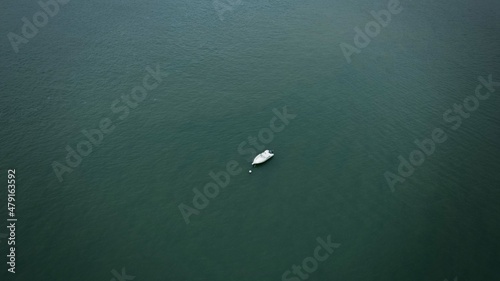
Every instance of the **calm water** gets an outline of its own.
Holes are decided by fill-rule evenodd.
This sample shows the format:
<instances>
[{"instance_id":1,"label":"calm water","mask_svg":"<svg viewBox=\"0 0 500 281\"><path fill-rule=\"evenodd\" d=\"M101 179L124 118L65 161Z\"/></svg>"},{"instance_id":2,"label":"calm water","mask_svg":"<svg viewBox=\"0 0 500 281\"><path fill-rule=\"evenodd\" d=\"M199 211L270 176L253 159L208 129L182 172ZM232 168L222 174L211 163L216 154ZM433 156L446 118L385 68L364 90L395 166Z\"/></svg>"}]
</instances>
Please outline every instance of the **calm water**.
<instances>
[{"instance_id":1,"label":"calm water","mask_svg":"<svg viewBox=\"0 0 500 281\"><path fill-rule=\"evenodd\" d=\"M500 147L500 87L454 131L441 115L475 91L478 75L500 81L500 5L498 1L402 1L403 10L348 64L338 44L353 44L354 28L373 20L368 12L387 8L387 1L246 1L223 14L222 22L210 1L69 1L27 44L21 44L15 54L6 35L10 32L21 33L22 17L31 18L40 8L35 1L1 2L0 128L1 232L5 234L7 169L16 168L16 275L7 272L7 239L1 240L1 280L111 280L123 268L137 280L281 280L283 273L313 254L317 237L330 237L341 246L309 276L309 280L454 280L499 280L500 244ZM297 116L265 147L275 149L276 158L248 174L249 156L238 153L238 145L268 126L276 110L284 108ZM404 183L397 183L392 193L384 177L385 171L397 172L399 154L407 159L416 146L413 141L428 138L438 126L449 136ZM97 128L101 119L109 117L116 128L60 182L51 167L54 160L64 164L67 144L74 148L84 137L80 131ZM192 206L193 188L201 189L210 181L209 171L222 171L232 159L243 169L198 215L192 215L187 226L177 206L182 203ZM111 103L142 83L148 65L170 74L122 121L111 109Z\"/></svg>"}]
</instances>

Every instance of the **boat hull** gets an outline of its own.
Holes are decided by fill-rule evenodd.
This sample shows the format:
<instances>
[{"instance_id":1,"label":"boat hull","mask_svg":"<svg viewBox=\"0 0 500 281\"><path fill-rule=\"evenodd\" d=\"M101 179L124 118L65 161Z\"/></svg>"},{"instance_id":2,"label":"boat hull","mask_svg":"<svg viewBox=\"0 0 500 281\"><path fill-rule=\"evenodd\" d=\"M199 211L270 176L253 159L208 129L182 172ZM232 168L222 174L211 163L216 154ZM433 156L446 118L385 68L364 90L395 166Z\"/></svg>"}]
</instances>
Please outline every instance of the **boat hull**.
<instances>
[{"instance_id":1,"label":"boat hull","mask_svg":"<svg viewBox=\"0 0 500 281\"><path fill-rule=\"evenodd\" d=\"M252 165L261 164L267 161L273 157L274 155L273 151L267 150L262 153L256 156L253 161L252 164Z\"/></svg>"}]
</instances>

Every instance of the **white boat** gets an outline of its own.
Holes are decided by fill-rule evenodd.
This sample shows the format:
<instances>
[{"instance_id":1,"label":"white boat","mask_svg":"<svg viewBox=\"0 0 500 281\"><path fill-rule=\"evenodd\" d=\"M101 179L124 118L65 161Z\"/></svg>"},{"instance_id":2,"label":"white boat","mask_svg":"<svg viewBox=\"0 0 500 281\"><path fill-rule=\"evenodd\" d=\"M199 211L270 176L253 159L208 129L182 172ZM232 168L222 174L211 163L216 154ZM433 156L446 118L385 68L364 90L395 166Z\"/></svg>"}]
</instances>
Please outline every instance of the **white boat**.
<instances>
[{"instance_id":1,"label":"white boat","mask_svg":"<svg viewBox=\"0 0 500 281\"><path fill-rule=\"evenodd\" d=\"M269 150L265 150L265 151L255 157L253 161L252 165L260 164L265 162L274 156L274 155L273 151Z\"/></svg>"}]
</instances>

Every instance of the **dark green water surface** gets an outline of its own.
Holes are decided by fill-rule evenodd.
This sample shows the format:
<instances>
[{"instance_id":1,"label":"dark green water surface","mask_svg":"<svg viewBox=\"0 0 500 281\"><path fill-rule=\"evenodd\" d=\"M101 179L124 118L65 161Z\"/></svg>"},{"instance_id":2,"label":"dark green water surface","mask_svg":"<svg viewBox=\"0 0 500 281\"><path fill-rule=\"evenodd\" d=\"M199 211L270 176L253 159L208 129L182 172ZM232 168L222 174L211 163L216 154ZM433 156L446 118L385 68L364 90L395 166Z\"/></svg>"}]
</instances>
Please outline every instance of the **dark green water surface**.
<instances>
[{"instance_id":1,"label":"dark green water surface","mask_svg":"<svg viewBox=\"0 0 500 281\"><path fill-rule=\"evenodd\" d=\"M500 82L500 5L498 1L401 1L402 10L348 64L339 46L342 42L354 45L354 29L374 20L369 11L387 9L387 1L295 1L244 1L219 18L211 1L160 1L149 0L71 1L15 53L6 34L21 34L22 17L30 18L41 9L35 1L3 1L0 5L0 130L0 234L7 234L7 169L16 169L16 274L7 273L7 239L0 235L0 280L111 280L123 268L137 280L282 280L282 274L313 254L319 236L342 244L310 275L308 280L404 280L427 281L459 280L488 281L500 280L500 147L500 86L454 130L442 115L474 93L480 75ZM296 116L264 147L273 149L277 155L268 163L252 169L251 155L238 153L238 146L261 131L283 107ZM400 154L406 159L417 147L413 141L431 138L434 128L441 128L449 137L403 182L396 183L392 192L383 174L387 171L397 174ZM66 165L66 145L74 148L85 138L81 130L96 129L103 118L109 118L115 127L60 183L51 165L56 161ZM193 207L193 188L200 190L212 180L208 172L225 171L227 162L236 160L242 172L230 178L230 183L186 224L178 206L182 203ZM111 110L112 103L142 84L147 66L169 73L125 118Z\"/></svg>"}]
</instances>

